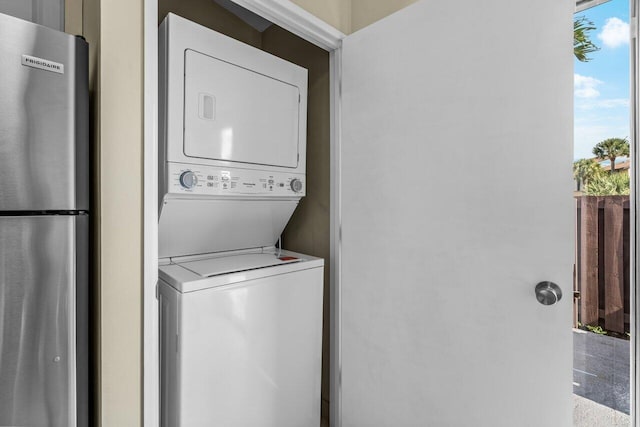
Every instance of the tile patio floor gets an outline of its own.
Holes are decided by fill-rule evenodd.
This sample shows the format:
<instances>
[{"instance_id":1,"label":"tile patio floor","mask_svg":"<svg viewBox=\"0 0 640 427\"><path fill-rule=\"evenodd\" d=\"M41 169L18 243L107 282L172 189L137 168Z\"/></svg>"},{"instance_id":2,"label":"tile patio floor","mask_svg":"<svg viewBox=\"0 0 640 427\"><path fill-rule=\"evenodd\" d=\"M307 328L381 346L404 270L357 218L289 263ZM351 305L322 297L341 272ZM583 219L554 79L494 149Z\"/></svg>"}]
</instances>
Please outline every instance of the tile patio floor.
<instances>
[{"instance_id":1,"label":"tile patio floor","mask_svg":"<svg viewBox=\"0 0 640 427\"><path fill-rule=\"evenodd\" d=\"M574 402L574 427L602 427L625 426L629 425L630 400L629 389L630 350L629 341L604 335L600 335L575 329L573 333L574 353L573 380Z\"/></svg>"}]
</instances>

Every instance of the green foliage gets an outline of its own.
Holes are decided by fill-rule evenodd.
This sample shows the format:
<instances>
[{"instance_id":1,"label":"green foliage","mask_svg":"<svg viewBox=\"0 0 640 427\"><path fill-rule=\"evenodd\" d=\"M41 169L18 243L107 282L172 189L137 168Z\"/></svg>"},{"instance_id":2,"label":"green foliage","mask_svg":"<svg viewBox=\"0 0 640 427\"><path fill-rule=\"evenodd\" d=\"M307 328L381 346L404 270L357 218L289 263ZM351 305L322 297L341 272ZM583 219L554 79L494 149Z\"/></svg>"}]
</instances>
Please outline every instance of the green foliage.
<instances>
[{"instance_id":1,"label":"green foliage","mask_svg":"<svg viewBox=\"0 0 640 427\"><path fill-rule=\"evenodd\" d=\"M609 159L611 163L610 173L613 175L615 171L615 161L618 156L628 156L630 147L627 138L608 138L597 144L593 149L593 154L601 159Z\"/></svg>"},{"instance_id":2,"label":"green foliage","mask_svg":"<svg viewBox=\"0 0 640 427\"><path fill-rule=\"evenodd\" d=\"M600 177L605 173L599 163L594 159L581 159L573 162L573 175L575 179L580 181L585 185L591 180L595 178Z\"/></svg>"},{"instance_id":3,"label":"green foliage","mask_svg":"<svg viewBox=\"0 0 640 427\"><path fill-rule=\"evenodd\" d=\"M606 335L607 333L606 329L605 331L601 326L596 326L586 325L586 329L590 331L591 332L601 335Z\"/></svg>"},{"instance_id":4,"label":"green foliage","mask_svg":"<svg viewBox=\"0 0 640 427\"><path fill-rule=\"evenodd\" d=\"M599 48L591 41L589 33L597 28L585 16L579 16L574 19L574 55L580 62L587 62L591 60L588 55L599 50Z\"/></svg>"},{"instance_id":5,"label":"green foliage","mask_svg":"<svg viewBox=\"0 0 640 427\"><path fill-rule=\"evenodd\" d=\"M594 333L601 335L606 335L609 333L600 326L584 325L580 322L578 322L578 328L583 330L587 330Z\"/></svg>"},{"instance_id":6,"label":"green foliage","mask_svg":"<svg viewBox=\"0 0 640 427\"><path fill-rule=\"evenodd\" d=\"M596 196L617 195L630 195L630 181L629 174L626 172L619 172L611 174L604 174L598 177L593 178L584 186L584 195Z\"/></svg>"}]
</instances>

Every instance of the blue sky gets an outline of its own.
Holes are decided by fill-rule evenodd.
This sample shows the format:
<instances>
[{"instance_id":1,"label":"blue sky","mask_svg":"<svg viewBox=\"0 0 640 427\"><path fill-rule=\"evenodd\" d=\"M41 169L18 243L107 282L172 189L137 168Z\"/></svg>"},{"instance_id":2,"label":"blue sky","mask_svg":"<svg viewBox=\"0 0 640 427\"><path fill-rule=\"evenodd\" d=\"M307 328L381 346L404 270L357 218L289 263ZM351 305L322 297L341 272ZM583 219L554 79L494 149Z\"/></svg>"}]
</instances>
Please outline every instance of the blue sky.
<instances>
[{"instance_id":1,"label":"blue sky","mask_svg":"<svg viewBox=\"0 0 640 427\"><path fill-rule=\"evenodd\" d=\"M594 145L607 138L616 137L629 138L629 24L629 0L612 0L606 3L576 14L576 16L586 16L598 28L591 32L591 38L601 50L590 55L592 61L585 63L574 60L574 159L593 157L592 150Z\"/></svg>"}]
</instances>

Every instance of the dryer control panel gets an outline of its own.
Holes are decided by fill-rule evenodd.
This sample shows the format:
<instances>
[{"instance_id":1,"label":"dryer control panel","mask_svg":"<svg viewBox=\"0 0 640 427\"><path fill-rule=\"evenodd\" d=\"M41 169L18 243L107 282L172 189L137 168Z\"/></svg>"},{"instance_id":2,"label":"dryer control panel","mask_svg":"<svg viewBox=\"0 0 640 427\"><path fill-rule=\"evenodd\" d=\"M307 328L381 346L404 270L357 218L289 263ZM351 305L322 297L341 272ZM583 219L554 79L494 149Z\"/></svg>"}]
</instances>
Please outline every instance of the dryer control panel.
<instances>
[{"instance_id":1,"label":"dryer control panel","mask_svg":"<svg viewBox=\"0 0 640 427\"><path fill-rule=\"evenodd\" d=\"M193 194L217 196L232 195L264 195L286 197L303 197L305 193L305 174L291 174L279 172L226 168L192 164L168 163L168 189L170 193L179 194Z\"/></svg>"}]
</instances>

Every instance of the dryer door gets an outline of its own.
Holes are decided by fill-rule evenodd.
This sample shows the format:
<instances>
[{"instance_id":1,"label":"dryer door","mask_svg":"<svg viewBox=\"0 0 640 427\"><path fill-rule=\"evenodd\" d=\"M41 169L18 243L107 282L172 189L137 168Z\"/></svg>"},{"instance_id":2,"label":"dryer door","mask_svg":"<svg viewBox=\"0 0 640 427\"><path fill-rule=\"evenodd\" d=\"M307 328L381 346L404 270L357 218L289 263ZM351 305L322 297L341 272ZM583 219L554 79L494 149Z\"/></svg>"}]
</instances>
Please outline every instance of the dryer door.
<instances>
[{"instance_id":1,"label":"dryer door","mask_svg":"<svg viewBox=\"0 0 640 427\"><path fill-rule=\"evenodd\" d=\"M187 157L284 167L297 168L299 159L300 91L298 87L228 62L189 49L185 50L184 124L184 153Z\"/></svg>"}]
</instances>

